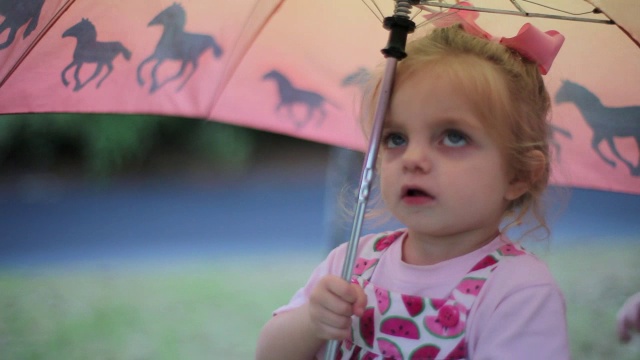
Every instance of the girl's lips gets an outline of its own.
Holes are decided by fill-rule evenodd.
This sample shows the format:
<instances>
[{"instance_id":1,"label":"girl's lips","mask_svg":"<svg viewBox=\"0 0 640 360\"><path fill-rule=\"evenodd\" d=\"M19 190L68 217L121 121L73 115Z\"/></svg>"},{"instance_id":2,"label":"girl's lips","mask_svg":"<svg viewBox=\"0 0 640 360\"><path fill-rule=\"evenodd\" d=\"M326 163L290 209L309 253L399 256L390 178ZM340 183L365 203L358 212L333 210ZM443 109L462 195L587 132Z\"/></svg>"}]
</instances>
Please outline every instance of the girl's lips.
<instances>
[{"instance_id":1,"label":"girl's lips","mask_svg":"<svg viewBox=\"0 0 640 360\"><path fill-rule=\"evenodd\" d=\"M406 186L402 188L401 197L402 201L408 204L413 205L423 205L432 202L434 199L433 195L432 195L425 190L419 187L415 186Z\"/></svg>"}]
</instances>

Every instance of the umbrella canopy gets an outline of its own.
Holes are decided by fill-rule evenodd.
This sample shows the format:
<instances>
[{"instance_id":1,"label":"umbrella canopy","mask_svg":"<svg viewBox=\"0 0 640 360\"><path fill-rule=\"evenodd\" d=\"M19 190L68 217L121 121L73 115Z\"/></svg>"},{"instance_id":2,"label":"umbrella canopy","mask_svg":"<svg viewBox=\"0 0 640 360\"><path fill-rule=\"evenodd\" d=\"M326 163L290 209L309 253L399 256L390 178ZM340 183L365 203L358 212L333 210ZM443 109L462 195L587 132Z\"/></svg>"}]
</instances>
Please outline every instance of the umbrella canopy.
<instances>
[{"instance_id":1,"label":"umbrella canopy","mask_svg":"<svg viewBox=\"0 0 640 360\"><path fill-rule=\"evenodd\" d=\"M636 1L596 0L587 0L611 19L615 19L615 22L619 27L623 31L637 43L640 47L640 21L638 21L637 16L640 12L640 4Z\"/></svg>"},{"instance_id":2,"label":"umbrella canopy","mask_svg":"<svg viewBox=\"0 0 640 360\"><path fill-rule=\"evenodd\" d=\"M358 121L360 84L382 60L380 52L388 36L376 14L392 15L394 0L378 0L376 4L353 0L261 0L257 1L185 0L178 4L165 1L5 0L0 4L0 83L0 113L63 112L137 113L176 115L227 122L363 151L366 146ZM554 100L552 119L555 160L552 180L554 184L640 194L640 50L636 44L638 37L637 4L633 1L590 1L606 14L585 15L588 19L616 20L616 25L553 19L562 13L524 1L521 5L527 13L546 14L549 18L510 16L500 12L516 12L511 0L475 0L474 6L499 13L481 13L476 23L495 36L513 37L526 21L543 30L556 29L567 38L545 81ZM553 7L572 13L590 13L594 6L580 0L554 0ZM433 11L457 11L446 8L428 7ZM413 19L420 24L427 10Z\"/></svg>"}]
</instances>

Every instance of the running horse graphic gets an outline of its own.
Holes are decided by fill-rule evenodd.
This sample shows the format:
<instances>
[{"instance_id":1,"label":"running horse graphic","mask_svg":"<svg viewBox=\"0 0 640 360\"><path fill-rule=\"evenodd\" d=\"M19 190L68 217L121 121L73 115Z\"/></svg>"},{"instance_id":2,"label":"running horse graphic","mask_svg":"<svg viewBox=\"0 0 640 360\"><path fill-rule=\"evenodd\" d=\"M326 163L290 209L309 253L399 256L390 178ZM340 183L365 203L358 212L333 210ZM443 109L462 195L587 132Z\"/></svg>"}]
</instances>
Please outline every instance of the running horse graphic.
<instances>
[{"instance_id":1,"label":"running horse graphic","mask_svg":"<svg viewBox=\"0 0 640 360\"><path fill-rule=\"evenodd\" d=\"M147 26L162 25L164 29L153 54L142 61L137 68L137 78L140 86L144 86L145 82L142 76L143 67L148 63L156 61L151 71L151 84L149 92L153 93L168 83L180 79L184 75L188 65L191 65L191 70L184 78L176 91L180 91L195 72L198 67L198 58L208 49L212 49L214 58L222 57L223 51L213 37L205 34L197 34L185 32L184 28L186 23L186 12L180 4L175 3L158 14ZM180 69L173 75L168 77L161 81L158 78L158 70L165 60L174 60L181 61Z\"/></svg>"},{"instance_id":2,"label":"running horse graphic","mask_svg":"<svg viewBox=\"0 0 640 360\"><path fill-rule=\"evenodd\" d=\"M346 86L357 85L362 91L369 81L371 77L371 72L364 67L359 67L355 72L351 73L344 78L341 83L341 86L345 87Z\"/></svg>"},{"instance_id":3,"label":"running horse graphic","mask_svg":"<svg viewBox=\"0 0 640 360\"><path fill-rule=\"evenodd\" d=\"M289 117L293 120L297 120L294 111L294 107L298 104L306 107L306 118L295 122L298 128L305 126L313 117L316 112L319 114L318 123L319 127L326 116L325 103L329 103L323 96L315 92L310 91L297 88L293 85L287 77L277 70L272 70L263 76L263 80L274 80L277 85L280 100L275 110L278 111L283 107L287 109ZM337 107L334 103L333 105Z\"/></svg>"},{"instance_id":4,"label":"running horse graphic","mask_svg":"<svg viewBox=\"0 0 640 360\"><path fill-rule=\"evenodd\" d=\"M28 24L23 34L23 38L27 37L36 29L40 15L45 0L0 0L0 14L4 16L4 20L0 25L0 34L4 33L8 28L9 32L6 41L0 44L0 50L4 49L11 45L15 39L18 31L23 25Z\"/></svg>"},{"instance_id":5,"label":"running horse graphic","mask_svg":"<svg viewBox=\"0 0 640 360\"><path fill-rule=\"evenodd\" d=\"M73 91L79 91L90 82L99 76L105 66L107 67L107 71L97 83L96 88L99 88L103 81L110 75L113 70L113 61L120 53L128 61L131 57L131 52L124 47L121 42L101 42L97 41L97 32L95 26L87 19L82 19L81 21L65 31L61 37L75 37L77 40L77 44L73 54L73 59L71 63L65 67L61 74L63 84L68 87L69 83L66 77L66 73L75 66L74 76L75 84ZM80 71L84 63L95 63L96 67L94 73L83 83L80 78Z\"/></svg>"},{"instance_id":6,"label":"running horse graphic","mask_svg":"<svg viewBox=\"0 0 640 360\"><path fill-rule=\"evenodd\" d=\"M556 103L570 102L574 103L578 108L586 122L593 131L591 146L601 159L612 167L616 167L616 162L603 154L600 149L599 146L602 141L606 141L613 155L627 166L633 176L640 176L640 158L637 165L626 159L620 154L614 141L615 137L633 137L640 151L640 106L616 107L608 107L603 105L597 96L584 87L574 82L565 80L555 97Z\"/></svg>"}]
</instances>

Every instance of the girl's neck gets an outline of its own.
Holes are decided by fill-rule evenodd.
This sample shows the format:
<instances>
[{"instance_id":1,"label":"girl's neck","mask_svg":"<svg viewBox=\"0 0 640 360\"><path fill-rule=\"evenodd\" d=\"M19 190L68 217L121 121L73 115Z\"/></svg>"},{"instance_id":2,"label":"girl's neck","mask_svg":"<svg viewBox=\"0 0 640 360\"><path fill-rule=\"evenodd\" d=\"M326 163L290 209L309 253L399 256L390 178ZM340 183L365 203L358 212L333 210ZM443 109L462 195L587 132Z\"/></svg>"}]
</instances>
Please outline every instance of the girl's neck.
<instances>
[{"instance_id":1,"label":"girl's neck","mask_svg":"<svg viewBox=\"0 0 640 360\"><path fill-rule=\"evenodd\" d=\"M410 230L402 246L402 259L405 263L413 265L432 265L470 253L481 248L489 243L499 235L499 230L497 229L480 233L466 234L462 237L458 236L454 237L439 237L435 238L415 233Z\"/></svg>"}]
</instances>

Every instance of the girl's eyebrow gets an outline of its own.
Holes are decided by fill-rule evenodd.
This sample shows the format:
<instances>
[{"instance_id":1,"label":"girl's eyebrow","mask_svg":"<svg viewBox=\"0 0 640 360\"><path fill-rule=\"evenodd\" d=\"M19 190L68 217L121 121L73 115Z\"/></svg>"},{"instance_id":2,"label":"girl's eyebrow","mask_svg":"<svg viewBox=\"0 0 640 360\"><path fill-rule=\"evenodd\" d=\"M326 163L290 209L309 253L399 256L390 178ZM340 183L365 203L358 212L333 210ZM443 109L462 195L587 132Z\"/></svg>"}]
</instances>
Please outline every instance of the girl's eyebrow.
<instances>
[{"instance_id":1,"label":"girl's eyebrow","mask_svg":"<svg viewBox=\"0 0 640 360\"><path fill-rule=\"evenodd\" d=\"M440 118L429 120L428 127L436 129L456 128L461 130L470 131L482 131L486 129L480 121L472 121L462 118L454 116L444 116ZM387 116L384 121L382 128L383 131L387 131L391 130L400 129L404 127L403 123L399 123L390 116ZM419 118L413 121L421 121Z\"/></svg>"},{"instance_id":2,"label":"girl's eyebrow","mask_svg":"<svg viewBox=\"0 0 640 360\"><path fill-rule=\"evenodd\" d=\"M386 117L384 120L382 128L385 129L396 127L397 125L394 120L390 117Z\"/></svg>"},{"instance_id":3,"label":"girl's eyebrow","mask_svg":"<svg viewBox=\"0 0 640 360\"><path fill-rule=\"evenodd\" d=\"M452 117L448 117L446 118L438 119L434 121L432 125L436 127L440 127L445 128L449 127L469 129L472 130L481 130L484 128L482 124L478 122L473 122L458 118Z\"/></svg>"}]
</instances>

